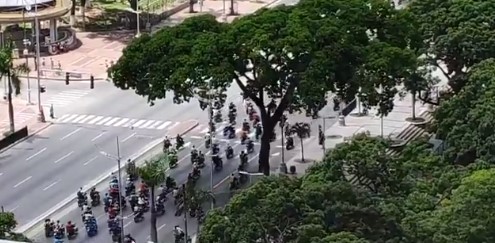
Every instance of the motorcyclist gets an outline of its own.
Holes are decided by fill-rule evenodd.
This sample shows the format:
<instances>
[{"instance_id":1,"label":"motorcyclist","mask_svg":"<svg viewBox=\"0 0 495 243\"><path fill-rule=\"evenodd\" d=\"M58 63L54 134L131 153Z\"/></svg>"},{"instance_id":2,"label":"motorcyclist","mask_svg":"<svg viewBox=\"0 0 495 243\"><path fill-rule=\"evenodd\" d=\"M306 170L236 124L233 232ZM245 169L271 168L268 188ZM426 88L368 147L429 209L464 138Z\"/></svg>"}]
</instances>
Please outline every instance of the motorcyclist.
<instances>
[{"instance_id":1,"label":"motorcyclist","mask_svg":"<svg viewBox=\"0 0 495 243\"><path fill-rule=\"evenodd\" d=\"M254 148L254 144L252 140L248 138L247 138L246 142L245 142L247 150L248 153L252 151Z\"/></svg>"},{"instance_id":2,"label":"motorcyclist","mask_svg":"<svg viewBox=\"0 0 495 243\"><path fill-rule=\"evenodd\" d=\"M256 140L260 140L259 139L262 133L262 127L261 123L258 123L255 127L255 136Z\"/></svg>"},{"instance_id":3,"label":"motorcyclist","mask_svg":"<svg viewBox=\"0 0 495 243\"><path fill-rule=\"evenodd\" d=\"M163 149L164 151L168 150L171 145L171 143L168 137L167 136L164 138L163 145Z\"/></svg>"},{"instance_id":4,"label":"motorcyclist","mask_svg":"<svg viewBox=\"0 0 495 243\"><path fill-rule=\"evenodd\" d=\"M81 206L86 203L87 197L86 199L86 194L87 193L83 192L83 190L81 186L77 193L77 194L78 203L79 207L83 207Z\"/></svg>"},{"instance_id":5,"label":"motorcyclist","mask_svg":"<svg viewBox=\"0 0 495 243\"><path fill-rule=\"evenodd\" d=\"M230 177L230 181L231 181L230 185L230 189L234 189L238 188L239 182L238 177L234 174L236 173L232 173Z\"/></svg>"},{"instance_id":6,"label":"motorcyclist","mask_svg":"<svg viewBox=\"0 0 495 243\"><path fill-rule=\"evenodd\" d=\"M126 180L125 192L126 196L128 196L134 192L135 190L135 185L131 179L130 181L130 178Z\"/></svg>"},{"instance_id":7,"label":"motorcyclist","mask_svg":"<svg viewBox=\"0 0 495 243\"><path fill-rule=\"evenodd\" d=\"M213 155L214 154L216 154L220 151L219 144L215 142L215 143L212 144Z\"/></svg>"},{"instance_id":8,"label":"motorcyclist","mask_svg":"<svg viewBox=\"0 0 495 243\"><path fill-rule=\"evenodd\" d=\"M199 150L197 163L199 167L205 166L204 165L205 159L205 155L200 151Z\"/></svg>"},{"instance_id":9,"label":"motorcyclist","mask_svg":"<svg viewBox=\"0 0 495 243\"><path fill-rule=\"evenodd\" d=\"M222 119L222 117L221 110L215 110L214 117L214 118L216 122L220 122Z\"/></svg>"},{"instance_id":10,"label":"motorcyclist","mask_svg":"<svg viewBox=\"0 0 495 243\"><path fill-rule=\"evenodd\" d=\"M76 225L74 224L70 221L68 221L66 225L66 232L68 236L71 236L75 234L76 229Z\"/></svg>"},{"instance_id":11,"label":"motorcyclist","mask_svg":"<svg viewBox=\"0 0 495 243\"><path fill-rule=\"evenodd\" d=\"M236 105L232 102L230 102L229 105L229 111L234 112L236 111Z\"/></svg>"},{"instance_id":12,"label":"motorcyclist","mask_svg":"<svg viewBox=\"0 0 495 243\"><path fill-rule=\"evenodd\" d=\"M183 146L184 145L184 141L182 137L181 138L180 134L177 134L176 139L176 145L177 149Z\"/></svg>"},{"instance_id":13,"label":"motorcyclist","mask_svg":"<svg viewBox=\"0 0 495 243\"><path fill-rule=\"evenodd\" d=\"M215 166L215 168L219 167L223 167L222 166L223 163L221 158L217 155L213 155L212 158L212 160Z\"/></svg>"},{"instance_id":14,"label":"motorcyclist","mask_svg":"<svg viewBox=\"0 0 495 243\"><path fill-rule=\"evenodd\" d=\"M132 238L130 234L128 234L124 236L124 243L134 243L137 241L133 238Z\"/></svg>"},{"instance_id":15,"label":"motorcyclist","mask_svg":"<svg viewBox=\"0 0 495 243\"><path fill-rule=\"evenodd\" d=\"M325 138L325 136L321 125L320 124L318 128L319 132L319 145L323 145Z\"/></svg>"},{"instance_id":16,"label":"motorcyclist","mask_svg":"<svg viewBox=\"0 0 495 243\"><path fill-rule=\"evenodd\" d=\"M185 237L185 234L183 230L177 225L175 227L174 225L174 230L173 230L175 238L176 238L176 242L179 241Z\"/></svg>"},{"instance_id":17,"label":"motorcyclist","mask_svg":"<svg viewBox=\"0 0 495 243\"><path fill-rule=\"evenodd\" d=\"M211 135L208 133L207 133L204 138L205 140L205 147L208 149L210 147L211 139Z\"/></svg>"},{"instance_id":18,"label":"motorcyclist","mask_svg":"<svg viewBox=\"0 0 495 243\"><path fill-rule=\"evenodd\" d=\"M89 209L90 210L85 210L82 215L84 217L82 217L84 222L85 222L91 218L93 217L92 211Z\"/></svg>"},{"instance_id":19,"label":"motorcyclist","mask_svg":"<svg viewBox=\"0 0 495 243\"><path fill-rule=\"evenodd\" d=\"M98 191L95 190L97 189L93 187L90 191L90 197L94 205L95 203L98 204L99 204L100 200L100 195Z\"/></svg>"},{"instance_id":20,"label":"motorcyclist","mask_svg":"<svg viewBox=\"0 0 495 243\"><path fill-rule=\"evenodd\" d=\"M240 156L239 154L240 162L240 163L243 168L248 162L248 158L247 153L244 152L246 151L241 151Z\"/></svg>"},{"instance_id":21,"label":"motorcyclist","mask_svg":"<svg viewBox=\"0 0 495 243\"><path fill-rule=\"evenodd\" d=\"M190 154L191 152L191 156L193 161L197 158L198 152L198 151L194 145L193 145Z\"/></svg>"},{"instance_id":22,"label":"motorcyclist","mask_svg":"<svg viewBox=\"0 0 495 243\"><path fill-rule=\"evenodd\" d=\"M245 118L242 125L242 131L245 131L249 133L250 127L249 123Z\"/></svg>"},{"instance_id":23,"label":"motorcyclist","mask_svg":"<svg viewBox=\"0 0 495 243\"><path fill-rule=\"evenodd\" d=\"M200 169L198 168L197 164L195 164L193 165L193 169L192 176L195 177L199 177L201 173Z\"/></svg>"},{"instance_id":24,"label":"motorcyclist","mask_svg":"<svg viewBox=\"0 0 495 243\"><path fill-rule=\"evenodd\" d=\"M286 149L289 150L293 148L294 148L294 143L293 138L292 136L288 136L287 138L286 145Z\"/></svg>"},{"instance_id":25,"label":"motorcyclist","mask_svg":"<svg viewBox=\"0 0 495 243\"><path fill-rule=\"evenodd\" d=\"M228 158L232 158L234 155L234 151L231 145L229 144L225 150L226 154L227 159Z\"/></svg>"},{"instance_id":26,"label":"motorcyclist","mask_svg":"<svg viewBox=\"0 0 495 243\"><path fill-rule=\"evenodd\" d=\"M168 176L167 177L165 183L165 185L167 189L167 190L172 189L176 187L176 183L174 179L172 177Z\"/></svg>"}]
</instances>

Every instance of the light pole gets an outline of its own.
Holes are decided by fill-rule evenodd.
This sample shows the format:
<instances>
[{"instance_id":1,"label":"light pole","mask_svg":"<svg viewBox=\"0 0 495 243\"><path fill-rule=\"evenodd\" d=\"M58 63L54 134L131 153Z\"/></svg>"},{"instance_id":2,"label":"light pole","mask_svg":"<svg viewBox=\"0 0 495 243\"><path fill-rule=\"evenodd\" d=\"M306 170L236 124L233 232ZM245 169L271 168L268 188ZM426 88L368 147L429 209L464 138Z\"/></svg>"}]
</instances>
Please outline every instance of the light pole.
<instances>
[{"instance_id":1,"label":"light pole","mask_svg":"<svg viewBox=\"0 0 495 243\"><path fill-rule=\"evenodd\" d=\"M323 156L325 156L326 152L326 147L325 143L326 137L325 138L326 124L326 120L328 119L332 119L336 118L331 116L327 116L325 117L321 117L323 125L322 123L322 127L323 139L322 145L323 151Z\"/></svg>"},{"instance_id":2,"label":"light pole","mask_svg":"<svg viewBox=\"0 0 495 243\"><path fill-rule=\"evenodd\" d=\"M281 131L281 145L282 147L281 158L282 156L281 161L279 168L281 173L287 173L287 166L285 162L285 148L284 133L284 129L286 125L286 120L284 117L280 122L279 127L280 125Z\"/></svg>"},{"instance_id":3,"label":"light pole","mask_svg":"<svg viewBox=\"0 0 495 243\"><path fill-rule=\"evenodd\" d=\"M40 77L41 73L40 72L40 39L40 35L38 14L37 1L35 0L34 5L34 10L35 32L35 40L36 48L36 58L35 63L37 74L37 83L38 91L37 89L38 97L38 102L39 116L38 118L40 122L45 122L45 117L43 112L43 108L41 102L41 86L40 81L41 83ZM26 5L25 8L27 11L31 11L32 8L31 5Z\"/></svg>"},{"instance_id":4,"label":"light pole","mask_svg":"<svg viewBox=\"0 0 495 243\"><path fill-rule=\"evenodd\" d=\"M136 0L136 15L137 19L136 26L137 27L136 36L135 36L136 38L140 37L141 33L140 32L140 21L139 4L139 0Z\"/></svg>"},{"instance_id":5,"label":"light pole","mask_svg":"<svg viewBox=\"0 0 495 243\"><path fill-rule=\"evenodd\" d=\"M123 192L122 181L121 165L120 148L119 138L117 135L116 139L117 149L117 155L115 156L108 153L104 151L99 151L102 155L108 158L113 159L117 161L118 169L118 177L119 197L118 201L119 203L119 211L121 219L120 218L121 228L121 239L123 240L125 235L124 232L124 218L122 200L122 190Z\"/></svg>"},{"instance_id":6,"label":"light pole","mask_svg":"<svg viewBox=\"0 0 495 243\"><path fill-rule=\"evenodd\" d=\"M31 43L27 38L23 39L23 43L25 48L23 52L23 54L25 57L26 66L28 66L28 57L29 53L28 46L32 44ZM31 99L31 90L30 75L27 75L27 94L28 104L32 104Z\"/></svg>"}]
</instances>

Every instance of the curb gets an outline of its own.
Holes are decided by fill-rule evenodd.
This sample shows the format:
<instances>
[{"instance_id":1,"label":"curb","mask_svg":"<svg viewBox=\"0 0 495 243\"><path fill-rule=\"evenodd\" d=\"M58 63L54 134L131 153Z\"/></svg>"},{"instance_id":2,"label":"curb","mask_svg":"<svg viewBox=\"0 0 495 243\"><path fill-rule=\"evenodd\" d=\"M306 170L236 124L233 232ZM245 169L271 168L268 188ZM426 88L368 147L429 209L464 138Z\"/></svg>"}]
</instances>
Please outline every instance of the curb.
<instances>
[{"instance_id":1,"label":"curb","mask_svg":"<svg viewBox=\"0 0 495 243\"><path fill-rule=\"evenodd\" d=\"M34 236L38 233L35 229L38 224L45 219L53 217L58 211L63 210L60 214L62 216L54 218L59 218L68 213L65 212L68 209L73 210L68 205L72 204L73 206L76 199L75 196L70 196L61 202L48 210L47 212L39 216L30 222L16 229L15 232L25 234L29 237ZM147 153L158 147L162 143L162 139L157 139L149 144L152 144L148 146L127 158L135 161L138 166L144 163L145 159L143 159ZM109 178L111 174L118 172L118 166L116 166L104 173L83 187L84 191L89 191L90 188L96 187L103 182ZM182 136L186 134L195 128L199 125L199 121L195 121L195 123L180 133ZM123 159L121 165L121 169L125 168L125 161L128 161ZM33 231L31 236L29 231Z\"/></svg>"},{"instance_id":2,"label":"curb","mask_svg":"<svg viewBox=\"0 0 495 243\"><path fill-rule=\"evenodd\" d=\"M52 125L54 124L50 122L45 122L48 123L44 126L36 130L31 133L30 133L25 137L15 142L4 148L0 150L0 153L2 153L14 146L24 141L33 136L46 129ZM28 128L29 130L29 127Z\"/></svg>"},{"instance_id":3,"label":"curb","mask_svg":"<svg viewBox=\"0 0 495 243\"><path fill-rule=\"evenodd\" d=\"M65 83L65 78L56 78L40 77L40 80L57 81L64 81ZM68 81L73 82L81 82L85 81L89 82L90 81L89 78L83 79L85 78L76 79L72 78ZM19 78L28 79L37 79L37 76L19 76ZM97 81L105 81L108 79L104 78L96 78L95 76L94 80Z\"/></svg>"}]
</instances>

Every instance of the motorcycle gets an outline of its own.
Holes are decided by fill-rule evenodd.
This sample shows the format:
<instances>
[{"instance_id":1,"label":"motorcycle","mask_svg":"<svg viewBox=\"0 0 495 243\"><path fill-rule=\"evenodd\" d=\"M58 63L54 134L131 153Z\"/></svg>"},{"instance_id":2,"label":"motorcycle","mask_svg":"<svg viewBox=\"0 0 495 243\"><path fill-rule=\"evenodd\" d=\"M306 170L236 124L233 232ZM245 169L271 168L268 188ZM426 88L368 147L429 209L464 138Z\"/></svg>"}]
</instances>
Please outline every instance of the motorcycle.
<instances>
[{"instance_id":1,"label":"motorcycle","mask_svg":"<svg viewBox=\"0 0 495 243\"><path fill-rule=\"evenodd\" d=\"M286 150L290 150L294 148L294 142L292 137L288 137L287 139L286 146Z\"/></svg>"},{"instance_id":2,"label":"motorcycle","mask_svg":"<svg viewBox=\"0 0 495 243\"><path fill-rule=\"evenodd\" d=\"M228 118L229 118L229 122L230 124L235 125L236 123L236 114L234 113L229 113Z\"/></svg>"},{"instance_id":3,"label":"motorcycle","mask_svg":"<svg viewBox=\"0 0 495 243\"><path fill-rule=\"evenodd\" d=\"M67 234L68 241L69 240L75 239L78 233L78 229L74 224L74 226L73 230L66 230Z\"/></svg>"},{"instance_id":4,"label":"motorcycle","mask_svg":"<svg viewBox=\"0 0 495 243\"><path fill-rule=\"evenodd\" d=\"M155 208L155 212L157 216L161 216L165 214L166 210L165 212L165 207L163 203L157 203Z\"/></svg>"},{"instance_id":5,"label":"motorcycle","mask_svg":"<svg viewBox=\"0 0 495 243\"><path fill-rule=\"evenodd\" d=\"M213 143L213 149L212 147L213 154L218 154L220 151L219 145L215 143L214 145Z\"/></svg>"},{"instance_id":6,"label":"motorcycle","mask_svg":"<svg viewBox=\"0 0 495 243\"><path fill-rule=\"evenodd\" d=\"M226 149L226 158L228 159L232 159L234 156L234 152L233 148L229 145Z\"/></svg>"},{"instance_id":7,"label":"motorcycle","mask_svg":"<svg viewBox=\"0 0 495 243\"><path fill-rule=\"evenodd\" d=\"M101 204L100 195L99 193L95 191L96 192L92 193L91 198L91 206L93 207L97 206Z\"/></svg>"},{"instance_id":8,"label":"motorcycle","mask_svg":"<svg viewBox=\"0 0 495 243\"><path fill-rule=\"evenodd\" d=\"M247 153L249 154L253 152L254 152L254 143L251 141L249 141L246 145Z\"/></svg>"},{"instance_id":9,"label":"motorcycle","mask_svg":"<svg viewBox=\"0 0 495 243\"><path fill-rule=\"evenodd\" d=\"M169 153L169 165L170 169L176 168L178 164L178 162L177 155L175 153L171 153L170 155Z\"/></svg>"},{"instance_id":10,"label":"motorcycle","mask_svg":"<svg viewBox=\"0 0 495 243\"><path fill-rule=\"evenodd\" d=\"M217 124L218 123L222 122L222 115L219 109L214 116L214 120Z\"/></svg>"},{"instance_id":11,"label":"motorcycle","mask_svg":"<svg viewBox=\"0 0 495 243\"><path fill-rule=\"evenodd\" d=\"M216 171L218 171L222 170L223 166L223 160L219 157L214 157L213 160L215 166L214 167Z\"/></svg>"},{"instance_id":12,"label":"motorcycle","mask_svg":"<svg viewBox=\"0 0 495 243\"><path fill-rule=\"evenodd\" d=\"M133 219L135 223L138 223L143 221L144 219L144 213L142 212L136 212L134 215Z\"/></svg>"},{"instance_id":13,"label":"motorcycle","mask_svg":"<svg viewBox=\"0 0 495 243\"><path fill-rule=\"evenodd\" d=\"M211 140L210 137L206 137L208 138L205 138L205 148L208 149L209 149L211 144Z\"/></svg>"}]
</instances>

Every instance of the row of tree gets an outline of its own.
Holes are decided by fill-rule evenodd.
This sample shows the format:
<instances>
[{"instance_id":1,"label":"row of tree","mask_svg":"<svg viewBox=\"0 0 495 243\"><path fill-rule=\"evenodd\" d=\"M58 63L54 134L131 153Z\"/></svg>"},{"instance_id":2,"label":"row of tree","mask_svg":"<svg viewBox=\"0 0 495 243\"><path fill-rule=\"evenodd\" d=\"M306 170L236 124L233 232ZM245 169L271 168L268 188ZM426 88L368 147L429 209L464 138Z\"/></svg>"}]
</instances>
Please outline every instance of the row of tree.
<instances>
[{"instance_id":1,"label":"row of tree","mask_svg":"<svg viewBox=\"0 0 495 243\"><path fill-rule=\"evenodd\" d=\"M238 195L223 209L212 211L208 216L200 235L200 242L351 242L356 243L375 242L440 243L491 242L495 240L494 221L489 215L494 214L495 167L493 161L495 128L493 124L495 109L495 62L492 45L495 26L493 19L495 3L488 1L453 1L413 0L410 6L399 12L415 16L410 26L417 26L423 43L417 53L430 54L424 60L440 69L449 81L449 92L442 97L440 105L434 114L434 121L431 131L439 139L443 140L445 150L433 153L431 145L425 139L408 144L398 156L388 153L389 145L387 141L362 134L328 152L323 161L310 169L303 178L266 178ZM428 102L428 92L419 97Z\"/></svg>"},{"instance_id":2,"label":"row of tree","mask_svg":"<svg viewBox=\"0 0 495 243\"><path fill-rule=\"evenodd\" d=\"M166 27L152 36L142 36L127 46L118 62L108 72L117 87L124 89L135 89L137 94L147 97L152 105L154 100L166 98L167 91L172 91L176 103L186 102L205 93L204 89L212 89L224 92L232 85L238 85L244 96L250 98L259 109L264 131L261 141L259 164L260 171L269 174L270 141L274 129L285 111L303 111L310 114L315 114L326 105L328 92L336 93L345 101L350 101L358 94L366 106L378 106L381 114L386 115L393 107L393 99L398 92L397 85L403 84L415 93L426 88L427 80L418 69L426 61L417 57L421 55L423 40L414 24L415 20L411 13L395 9L387 0L304 0L295 6L282 6L272 9L263 9L249 16L245 16L231 23L219 23L212 15L203 15L187 19L181 24L171 27ZM266 95L276 100L278 105L272 114L266 109Z\"/></svg>"}]
</instances>

